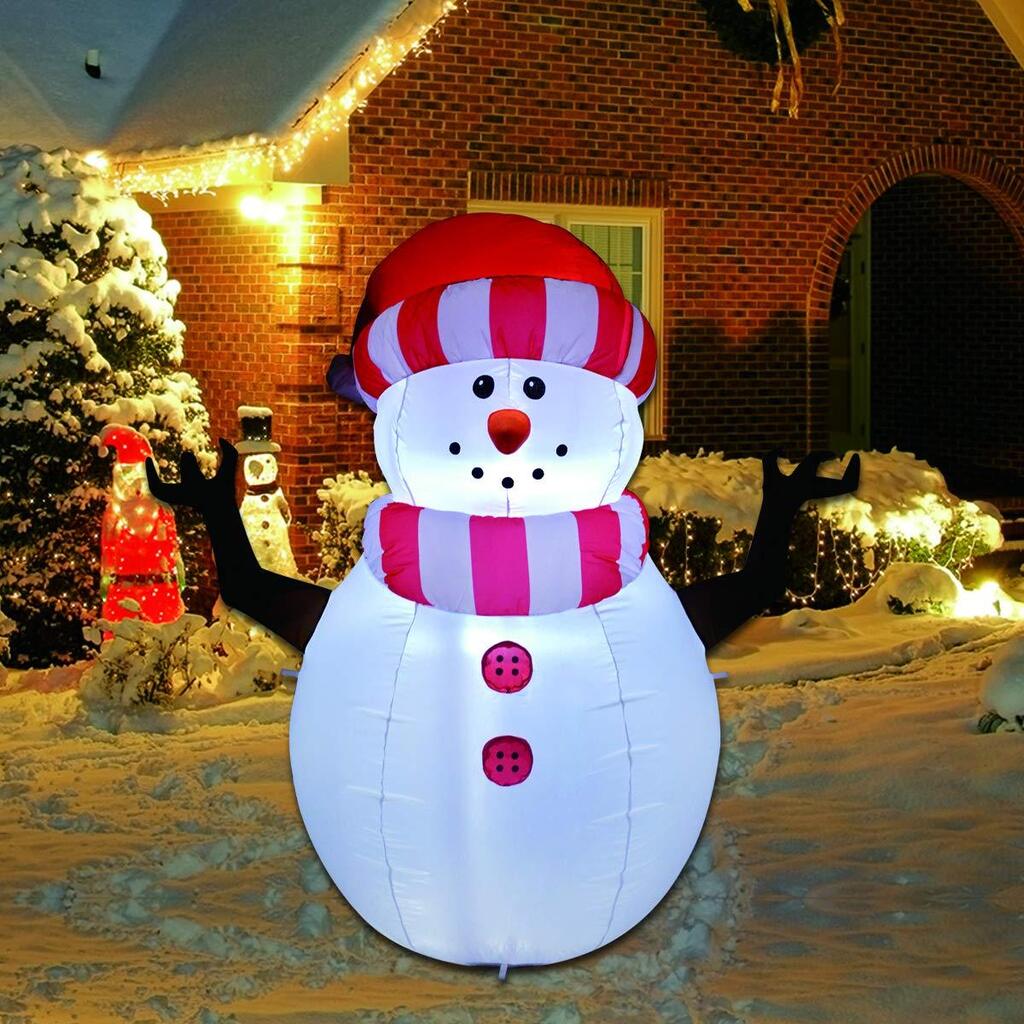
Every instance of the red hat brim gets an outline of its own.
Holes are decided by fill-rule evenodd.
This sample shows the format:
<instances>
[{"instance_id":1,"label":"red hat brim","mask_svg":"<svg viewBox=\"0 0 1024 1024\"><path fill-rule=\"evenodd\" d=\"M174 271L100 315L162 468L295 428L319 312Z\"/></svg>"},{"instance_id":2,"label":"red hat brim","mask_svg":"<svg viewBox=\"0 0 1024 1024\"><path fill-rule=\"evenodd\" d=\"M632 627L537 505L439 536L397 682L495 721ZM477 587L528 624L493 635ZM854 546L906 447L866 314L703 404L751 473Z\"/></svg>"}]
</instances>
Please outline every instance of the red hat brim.
<instances>
[{"instance_id":1,"label":"red hat brim","mask_svg":"<svg viewBox=\"0 0 1024 1024\"><path fill-rule=\"evenodd\" d=\"M353 340L357 339L363 328L385 310L411 296L437 287L485 278L534 277L573 281L589 284L622 298L622 289L614 274L598 254L565 228L517 214L469 213L431 223L400 243L378 266L370 276L356 322Z\"/></svg>"}]
</instances>

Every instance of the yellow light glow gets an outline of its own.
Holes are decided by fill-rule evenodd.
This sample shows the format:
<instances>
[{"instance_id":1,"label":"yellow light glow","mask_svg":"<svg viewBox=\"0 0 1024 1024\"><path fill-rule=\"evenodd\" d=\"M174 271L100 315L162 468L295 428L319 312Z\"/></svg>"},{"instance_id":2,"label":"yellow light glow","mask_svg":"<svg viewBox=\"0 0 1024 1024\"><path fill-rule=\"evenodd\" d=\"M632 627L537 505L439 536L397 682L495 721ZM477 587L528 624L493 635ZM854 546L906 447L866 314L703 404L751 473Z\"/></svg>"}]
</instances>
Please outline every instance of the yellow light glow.
<instances>
[{"instance_id":1,"label":"yellow light glow","mask_svg":"<svg viewBox=\"0 0 1024 1024\"><path fill-rule=\"evenodd\" d=\"M305 210L302 206L290 207L290 215L278 233L279 237L280 257L281 262L287 264L299 264L306 258L306 245L308 238ZM292 274L294 280L289 282L289 289L297 294L301 286L300 278Z\"/></svg>"},{"instance_id":2,"label":"yellow light glow","mask_svg":"<svg viewBox=\"0 0 1024 1024\"><path fill-rule=\"evenodd\" d=\"M241 214L248 219L273 224L279 224L285 219L286 207L282 204L255 194L245 194L238 203Z\"/></svg>"},{"instance_id":3,"label":"yellow light glow","mask_svg":"<svg viewBox=\"0 0 1024 1024\"><path fill-rule=\"evenodd\" d=\"M91 166L99 170L104 171L108 168L110 162L107 156L100 150L94 150L87 153L83 156L84 161Z\"/></svg>"},{"instance_id":4,"label":"yellow light glow","mask_svg":"<svg viewBox=\"0 0 1024 1024\"><path fill-rule=\"evenodd\" d=\"M1024 605L1007 594L995 580L986 580L973 590L961 589L957 597L954 614L958 617L996 617L1016 620L1024 618Z\"/></svg>"}]
</instances>

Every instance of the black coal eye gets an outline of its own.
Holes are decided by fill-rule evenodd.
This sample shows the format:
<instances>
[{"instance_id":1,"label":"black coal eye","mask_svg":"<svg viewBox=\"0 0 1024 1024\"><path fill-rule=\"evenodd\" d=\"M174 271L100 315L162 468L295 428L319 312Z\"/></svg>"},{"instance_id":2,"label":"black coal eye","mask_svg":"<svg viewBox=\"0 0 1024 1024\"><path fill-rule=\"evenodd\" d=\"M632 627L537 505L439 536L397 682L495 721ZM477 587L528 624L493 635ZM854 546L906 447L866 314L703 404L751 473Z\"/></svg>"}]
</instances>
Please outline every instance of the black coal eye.
<instances>
[{"instance_id":1,"label":"black coal eye","mask_svg":"<svg viewBox=\"0 0 1024 1024\"><path fill-rule=\"evenodd\" d=\"M545 394L546 386L543 380L538 377L534 376L527 379L524 383L524 391L527 397L534 400L540 399Z\"/></svg>"},{"instance_id":2,"label":"black coal eye","mask_svg":"<svg viewBox=\"0 0 1024 1024\"><path fill-rule=\"evenodd\" d=\"M458 455L461 451L461 446L459 442L453 441L449 446L450 453L454 455Z\"/></svg>"},{"instance_id":3,"label":"black coal eye","mask_svg":"<svg viewBox=\"0 0 1024 1024\"><path fill-rule=\"evenodd\" d=\"M556 456L563 457L567 454L568 450L567 446L564 444L559 444L556 449Z\"/></svg>"},{"instance_id":4,"label":"black coal eye","mask_svg":"<svg viewBox=\"0 0 1024 1024\"><path fill-rule=\"evenodd\" d=\"M488 375L482 375L473 382L473 391L476 396L481 399L485 399L491 396L494 390L494 378Z\"/></svg>"}]
</instances>

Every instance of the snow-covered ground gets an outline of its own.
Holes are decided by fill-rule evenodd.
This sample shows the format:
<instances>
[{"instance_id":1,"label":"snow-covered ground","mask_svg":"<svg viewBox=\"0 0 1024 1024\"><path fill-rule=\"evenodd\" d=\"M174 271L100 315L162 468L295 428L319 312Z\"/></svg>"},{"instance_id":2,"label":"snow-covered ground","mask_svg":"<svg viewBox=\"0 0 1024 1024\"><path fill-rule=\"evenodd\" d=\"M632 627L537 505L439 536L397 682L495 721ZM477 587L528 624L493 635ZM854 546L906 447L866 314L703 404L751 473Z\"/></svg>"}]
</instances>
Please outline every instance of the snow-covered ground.
<instances>
[{"instance_id":1,"label":"snow-covered ground","mask_svg":"<svg viewBox=\"0 0 1024 1024\"><path fill-rule=\"evenodd\" d=\"M667 899L635 930L605 949L557 968L513 971L504 985L488 970L451 968L407 953L365 927L331 886L305 837L290 787L287 748L288 693L278 691L212 707L126 717L115 734L94 727L74 690L0 692L0 1020L12 1022L198 1021L202 1024L330 1024L334 1022L608 1024L777 1024L781 1022L1020 1022L1024 971L1024 830L1019 811L1024 775L1024 738L1014 733L977 734L979 680L993 657L1024 634L1024 624L997 618L958 620L932 615L894 615L876 604L752 623L714 658L714 667L731 673L720 692L724 739L718 789L699 849Z\"/></svg>"}]
</instances>

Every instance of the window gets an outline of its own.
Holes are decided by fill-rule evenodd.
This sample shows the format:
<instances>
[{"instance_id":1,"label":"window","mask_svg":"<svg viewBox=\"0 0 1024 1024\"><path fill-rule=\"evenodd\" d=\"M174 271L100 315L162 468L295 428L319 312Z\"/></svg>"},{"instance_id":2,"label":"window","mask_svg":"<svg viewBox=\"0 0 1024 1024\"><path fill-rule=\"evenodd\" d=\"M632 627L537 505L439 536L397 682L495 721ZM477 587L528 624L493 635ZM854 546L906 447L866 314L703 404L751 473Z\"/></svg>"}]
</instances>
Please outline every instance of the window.
<instances>
[{"instance_id":1,"label":"window","mask_svg":"<svg viewBox=\"0 0 1024 1024\"><path fill-rule=\"evenodd\" d=\"M468 212L495 212L518 213L566 228L598 253L609 265L619 282L626 297L643 311L655 332L658 348L658 375L655 387L640 409L646 437L650 439L664 439L662 316L662 241L663 219L661 209L650 208L571 205L559 206L534 203L469 201Z\"/></svg>"}]
</instances>

